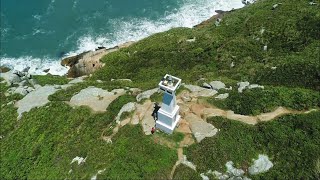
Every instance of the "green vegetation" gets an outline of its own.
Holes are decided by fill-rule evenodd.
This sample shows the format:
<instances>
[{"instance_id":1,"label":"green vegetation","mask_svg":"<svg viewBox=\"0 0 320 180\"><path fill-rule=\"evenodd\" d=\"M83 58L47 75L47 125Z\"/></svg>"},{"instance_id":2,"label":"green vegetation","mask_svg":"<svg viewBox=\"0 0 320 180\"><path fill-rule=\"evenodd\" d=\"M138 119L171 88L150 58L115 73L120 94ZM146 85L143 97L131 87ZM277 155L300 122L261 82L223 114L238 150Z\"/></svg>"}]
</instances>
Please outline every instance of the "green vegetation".
<instances>
[{"instance_id":1,"label":"green vegetation","mask_svg":"<svg viewBox=\"0 0 320 180\"><path fill-rule=\"evenodd\" d=\"M176 169L174 174L173 179L180 180L202 180L202 179L199 174L195 171L184 165L178 165Z\"/></svg>"},{"instance_id":2,"label":"green vegetation","mask_svg":"<svg viewBox=\"0 0 320 180\"><path fill-rule=\"evenodd\" d=\"M188 159L196 165L198 172L206 172L210 169L225 172L225 163L228 161L233 161L237 167L246 170L252 163L252 158L257 158L258 154L267 154L274 165L268 172L255 176L250 177L256 179L275 179L279 178L288 179L314 179L319 178L317 166L317 162L320 158L320 112L313 112L305 115L292 115L281 117L276 120L264 123L260 123L255 126L247 125L240 122L230 120L217 117L209 119L212 124L220 130L216 136L204 139L201 143L193 145L185 149ZM299 171L293 171L293 169L299 169Z\"/></svg>"},{"instance_id":3,"label":"green vegetation","mask_svg":"<svg viewBox=\"0 0 320 180\"><path fill-rule=\"evenodd\" d=\"M255 89L249 89L245 90L241 93L237 93L237 88L230 92L228 98L224 100L217 100L213 97L208 99L207 101L212 104L218 107L225 109L230 109L237 113L247 115L257 115L261 113L273 111L277 107L281 106L297 110L305 110L313 108L320 108L320 93L317 91L299 88L275 87L267 87L264 89L257 88Z\"/></svg>"},{"instance_id":4,"label":"green vegetation","mask_svg":"<svg viewBox=\"0 0 320 180\"><path fill-rule=\"evenodd\" d=\"M35 75L31 77L36 80L36 82L42 86L47 85L54 85L54 84L58 85L67 84L70 80L65 77L66 76L62 76L52 75L49 74L44 76L42 75Z\"/></svg>"},{"instance_id":5,"label":"green vegetation","mask_svg":"<svg viewBox=\"0 0 320 180\"><path fill-rule=\"evenodd\" d=\"M163 76L168 73L182 78L184 83L197 84L211 80L222 80L228 86L246 80L266 86L264 90L258 89L246 90L242 93L237 92L235 86L226 100L206 99L211 103L221 108L229 109L241 114L258 114L271 111L279 105L296 110L319 109L320 71L320 21L319 0L315 1L318 5L310 6L308 1L290 0L265 0L225 14L220 25L216 27L213 19L195 28L177 28L150 36L129 47L106 55L102 60L106 65L84 81L64 90L60 90L49 97L50 103L43 107L35 108L24 114L21 120L17 121L16 107L8 103L22 99L21 95L4 95L8 88L0 82L1 111L0 109L1 139L0 179L89 179L100 170L106 169L103 173L98 175L98 179L167 179L177 159L176 150L177 145L185 137L180 133L175 133L171 136L160 133L150 136L144 136L140 126L127 125L119 130L110 144L103 140L102 136L111 134L115 124L114 119L122 106L129 102L135 102L135 97L128 94L121 96L109 105L105 113L92 113L90 109L82 107L73 108L62 101L69 101L71 97L83 89L92 86L105 89L109 91L119 88L136 87L144 90L154 88ZM283 116L274 121L262 123L253 126L217 117L207 120L220 130L216 136L204 140L185 149L188 160L196 164L197 172L182 165L178 166L174 175L174 179L200 179L199 173L211 170L225 171L225 162L230 161L235 162L236 167L246 170L258 154L267 154L275 165L270 171L249 178L258 179L320 179L320 111L307 114ZM64 77L47 75L45 76L32 76L40 85L53 84L65 84L70 81ZM87 157L86 162L80 165L70 163L75 156ZM161 101L161 94L156 93L151 97L151 101ZM110 80L114 79L127 78L134 82ZM283 3L272 11L272 6L279 2ZM163 140L163 144L154 142L156 138ZM194 43L186 41L195 37ZM123 118L131 114L123 114ZM263 50L266 45L268 50ZM184 89L180 88L178 93Z\"/></svg>"},{"instance_id":6,"label":"green vegetation","mask_svg":"<svg viewBox=\"0 0 320 180\"><path fill-rule=\"evenodd\" d=\"M319 29L320 15L317 6L310 6L308 2L283 0L277 9L272 10L272 6L280 2L274 0L262 1L225 15L220 26L216 27L213 20L208 22L204 25L194 29L182 28L176 28L163 33L159 33L140 41L129 47L105 56L102 61L107 65L93 75L92 79L108 80L112 78L131 78L137 86L144 89L153 87L167 72L180 77L187 83L196 81L203 77L207 78L223 76L237 80L247 80L261 84L282 85L293 87L307 87L313 89L319 89L320 60L319 47L320 42L319 33L315 33L315 29ZM196 42L186 42L191 38L195 38ZM268 51L263 50L264 45L268 45ZM230 68L232 61L235 66ZM271 67L278 67L273 71Z\"/></svg>"},{"instance_id":7,"label":"green vegetation","mask_svg":"<svg viewBox=\"0 0 320 180\"><path fill-rule=\"evenodd\" d=\"M83 179L89 179L101 169L106 169L105 173L99 176L109 179L120 178L129 178L139 179L164 177L159 174L168 175L177 158L175 150L171 150L160 145L156 145L149 136L145 136L142 131L140 126L127 126L121 129L114 138L112 144L108 144L101 139L101 134L104 128L113 121L110 117L109 112L101 114L92 114L89 109L81 107L74 109L61 102L52 102L48 106L32 110L22 117L17 128L8 136L1 140L1 179ZM87 157L86 161L83 165L70 164L71 160L76 156ZM72 169L72 173L68 174L70 169Z\"/></svg>"}]
</instances>

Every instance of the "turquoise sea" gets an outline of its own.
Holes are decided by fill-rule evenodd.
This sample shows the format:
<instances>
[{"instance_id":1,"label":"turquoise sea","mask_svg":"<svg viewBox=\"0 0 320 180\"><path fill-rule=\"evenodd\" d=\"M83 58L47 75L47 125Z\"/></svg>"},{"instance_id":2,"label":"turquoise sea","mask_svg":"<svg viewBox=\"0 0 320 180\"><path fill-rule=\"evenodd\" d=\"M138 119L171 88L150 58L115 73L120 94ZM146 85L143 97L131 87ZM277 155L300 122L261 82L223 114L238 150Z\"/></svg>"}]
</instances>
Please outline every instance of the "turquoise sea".
<instances>
[{"instance_id":1,"label":"turquoise sea","mask_svg":"<svg viewBox=\"0 0 320 180\"><path fill-rule=\"evenodd\" d=\"M19 70L27 66L31 66L30 73L41 74L43 69L50 68L50 73L55 74L65 74L66 68L60 66L59 61L61 58L97 48L99 46L112 47L128 41L135 41L143 38L155 33L165 31L174 27L191 27L210 17L215 14L215 10L229 10L233 8L239 8L243 6L240 0L90 0L30 0L26 1L16 0L1 0L1 53L0 55L1 65L6 65Z\"/></svg>"}]
</instances>

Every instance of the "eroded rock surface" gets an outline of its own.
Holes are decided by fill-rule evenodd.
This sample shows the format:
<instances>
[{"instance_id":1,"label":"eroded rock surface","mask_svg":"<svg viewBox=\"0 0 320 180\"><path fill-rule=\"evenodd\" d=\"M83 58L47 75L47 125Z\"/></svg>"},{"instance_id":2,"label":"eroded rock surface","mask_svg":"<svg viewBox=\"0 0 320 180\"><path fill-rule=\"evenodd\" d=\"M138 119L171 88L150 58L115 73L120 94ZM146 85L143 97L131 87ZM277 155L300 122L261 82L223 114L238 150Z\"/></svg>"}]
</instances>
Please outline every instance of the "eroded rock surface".
<instances>
[{"instance_id":1,"label":"eroded rock surface","mask_svg":"<svg viewBox=\"0 0 320 180\"><path fill-rule=\"evenodd\" d=\"M53 94L59 89L57 89L53 86L42 86L44 87L40 87L26 95L23 99L19 100L15 105L18 109L17 111L19 115L18 114L18 119L20 119L22 115L23 114L21 113L28 112L33 108L35 107L39 107L43 106L49 102L48 97L48 96Z\"/></svg>"},{"instance_id":2,"label":"eroded rock surface","mask_svg":"<svg viewBox=\"0 0 320 180\"><path fill-rule=\"evenodd\" d=\"M217 127L216 129L212 124L206 122L199 117L194 114L190 113L191 114L187 114L184 119L186 119L186 120L190 125L191 130L194 135L195 139L196 137L197 142L201 142L204 138L209 137L213 137L218 131Z\"/></svg>"},{"instance_id":3,"label":"eroded rock surface","mask_svg":"<svg viewBox=\"0 0 320 180\"><path fill-rule=\"evenodd\" d=\"M112 90L110 93L109 91L94 87L89 87L85 89L83 89L77 94L72 97L70 101L70 105L75 106L86 106L90 107L93 111L100 112L105 112L110 103L116 99L118 97L126 93L124 89L118 89Z\"/></svg>"}]
</instances>

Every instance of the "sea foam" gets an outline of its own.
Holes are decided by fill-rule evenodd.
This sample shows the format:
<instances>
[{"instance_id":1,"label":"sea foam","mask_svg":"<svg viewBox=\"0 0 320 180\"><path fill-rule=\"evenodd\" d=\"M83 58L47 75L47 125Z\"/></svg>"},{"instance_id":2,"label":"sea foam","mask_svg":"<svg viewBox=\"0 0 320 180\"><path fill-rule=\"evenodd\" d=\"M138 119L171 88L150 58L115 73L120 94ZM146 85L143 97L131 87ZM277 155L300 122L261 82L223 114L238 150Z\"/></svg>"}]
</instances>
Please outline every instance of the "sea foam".
<instances>
[{"instance_id":1,"label":"sea foam","mask_svg":"<svg viewBox=\"0 0 320 180\"><path fill-rule=\"evenodd\" d=\"M106 34L102 34L98 36L93 36L89 34L80 37L77 41L77 48L67 53L65 57L75 55L85 51L94 50L99 46L103 46L109 48L130 41L137 41L156 33L166 31L175 27L192 27L216 14L215 10L223 10L225 11L240 8L244 6L240 0L197 0L196 2L193 0L184 0L182 6L173 12L167 12L164 17L154 21L147 19L132 19L124 21L121 19L111 19L110 21L116 31ZM48 73L56 75L63 75L67 72L68 68L60 66L60 59L51 59L47 58L41 59L28 56L26 57L14 58L6 57L0 58L1 65L5 65L13 68L19 70L29 66L31 74L47 74L42 71L49 68L50 70ZM52 0L48 8L47 13L51 10L55 0Z\"/></svg>"}]
</instances>

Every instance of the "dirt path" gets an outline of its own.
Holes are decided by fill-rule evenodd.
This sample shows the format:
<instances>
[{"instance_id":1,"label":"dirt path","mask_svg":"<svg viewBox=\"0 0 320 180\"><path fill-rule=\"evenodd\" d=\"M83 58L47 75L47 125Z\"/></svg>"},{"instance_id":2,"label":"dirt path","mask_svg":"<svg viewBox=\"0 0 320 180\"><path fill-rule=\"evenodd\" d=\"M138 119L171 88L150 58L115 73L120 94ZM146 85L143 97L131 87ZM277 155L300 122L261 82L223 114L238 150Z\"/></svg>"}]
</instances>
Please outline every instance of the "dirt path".
<instances>
[{"instance_id":1,"label":"dirt path","mask_svg":"<svg viewBox=\"0 0 320 180\"><path fill-rule=\"evenodd\" d=\"M198 99L198 96L187 91L184 91L177 96L177 102L180 107L180 111L181 119L176 130L176 131L184 134L184 139L180 142L178 147L175 143L170 141L162 136L155 134L152 137L156 143L172 148L177 150L177 154L178 158L172 169L168 179L173 179L174 174L176 169L181 163L185 163L185 157L183 153L183 148L191 145L195 143L194 132L191 131L190 123L186 120L184 118L191 114L197 116L201 120L206 121L207 118L217 116L223 117L232 120L240 121L249 124L254 125L261 121L269 121L281 116L288 114L299 114L308 113L313 111L317 111L317 109L308 111L295 111L287 109L283 107L279 107L272 112L264 113L260 114L256 116L252 116L237 114L230 110L225 110L217 108ZM112 143L112 138L119 130L122 127L129 123L133 125L141 124L145 135L151 135L151 127L154 127L155 122L151 116L153 104L150 100L146 100L143 104L138 104L135 111L133 115L125 120L121 121L120 124L116 124L113 129L113 133L109 136L104 136L102 132L102 139L108 142Z\"/></svg>"}]
</instances>

